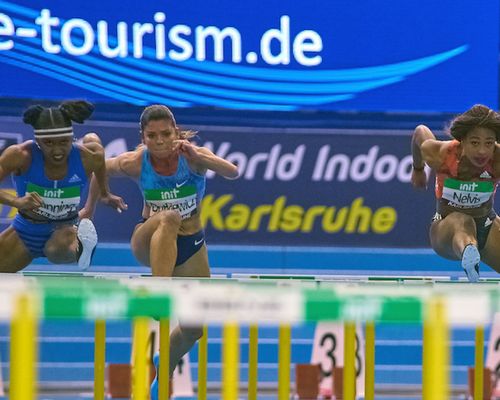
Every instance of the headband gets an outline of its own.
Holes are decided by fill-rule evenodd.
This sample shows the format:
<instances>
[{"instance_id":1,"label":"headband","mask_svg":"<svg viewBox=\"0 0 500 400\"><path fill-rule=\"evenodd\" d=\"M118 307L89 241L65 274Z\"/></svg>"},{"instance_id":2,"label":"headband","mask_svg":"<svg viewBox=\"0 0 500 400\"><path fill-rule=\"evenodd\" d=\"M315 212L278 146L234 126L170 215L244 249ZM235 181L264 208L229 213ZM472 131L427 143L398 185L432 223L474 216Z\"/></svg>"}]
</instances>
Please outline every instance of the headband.
<instances>
[{"instance_id":1,"label":"headband","mask_svg":"<svg viewBox=\"0 0 500 400\"><path fill-rule=\"evenodd\" d=\"M36 129L34 130L34 134L35 138L39 139L46 138L56 138L69 136L73 136L73 129L70 125L70 127L58 128L40 129Z\"/></svg>"}]
</instances>

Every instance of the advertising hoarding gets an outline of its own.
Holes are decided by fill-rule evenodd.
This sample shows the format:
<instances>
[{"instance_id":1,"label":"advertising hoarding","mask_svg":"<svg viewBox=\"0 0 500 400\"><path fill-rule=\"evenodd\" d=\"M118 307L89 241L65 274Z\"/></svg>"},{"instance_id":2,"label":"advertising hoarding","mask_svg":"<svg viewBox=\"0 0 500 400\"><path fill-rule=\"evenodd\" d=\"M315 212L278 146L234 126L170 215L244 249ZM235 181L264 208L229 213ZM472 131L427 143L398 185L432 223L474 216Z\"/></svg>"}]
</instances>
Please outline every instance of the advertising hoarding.
<instances>
[{"instance_id":1,"label":"advertising hoarding","mask_svg":"<svg viewBox=\"0 0 500 400\"><path fill-rule=\"evenodd\" d=\"M498 95L498 1L483 1L480 7L471 2L421 0L409 1L389 0L382 3L366 1L284 1L249 2L193 0L189 2L112 0L104 2L75 0L71 2L30 0L5 1L0 0L0 63L2 75L1 95L9 97L59 99L69 97L84 97L96 102L119 102L142 105L160 102L173 107L215 107L232 109L289 111L306 110L427 111L461 112L477 102L496 108Z\"/></svg>"}]
</instances>

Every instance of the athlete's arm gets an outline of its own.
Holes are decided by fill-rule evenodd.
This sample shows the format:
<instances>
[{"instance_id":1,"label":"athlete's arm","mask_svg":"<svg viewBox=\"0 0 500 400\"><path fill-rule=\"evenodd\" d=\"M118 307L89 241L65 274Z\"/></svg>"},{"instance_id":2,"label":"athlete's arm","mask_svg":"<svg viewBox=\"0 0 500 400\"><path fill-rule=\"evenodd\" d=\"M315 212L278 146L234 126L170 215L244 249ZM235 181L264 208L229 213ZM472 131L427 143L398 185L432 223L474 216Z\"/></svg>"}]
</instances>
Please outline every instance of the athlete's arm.
<instances>
[{"instance_id":1,"label":"athlete's arm","mask_svg":"<svg viewBox=\"0 0 500 400\"><path fill-rule=\"evenodd\" d=\"M493 160L494 173L496 177L500 176L500 144L496 143L495 145L495 149L494 153Z\"/></svg>"},{"instance_id":2,"label":"athlete's arm","mask_svg":"<svg viewBox=\"0 0 500 400\"><path fill-rule=\"evenodd\" d=\"M21 145L13 145L6 148L0 157L0 181L2 181L11 174L16 173L20 173L24 170L31 160L31 154ZM35 192L26 194L26 195L20 198L5 189L0 190L0 204L4 204L22 210L32 210L41 206L43 202L39 194Z\"/></svg>"},{"instance_id":3,"label":"athlete's arm","mask_svg":"<svg viewBox=\"0 0 500 400\"><path fill-rule=\"evenodd\" d=\"M109 195L109 186L106 174L106 166L103 146L99 143L95 141L91 141L82 143L82 162L89 176L92 172L98 184L99 193L100 197L105 197Z\"/></svg>"},{"instance_id":4,"label":"athlete's arm","mask_svg":"<svg viewBox=\"0 0 500 400\"><path fill-rule=\"evenodd\" d=\"M185 157L192 168L198 173L203 174L208 170L211 170L220 175L228 179L235 179L239 176L238 168L230 162L216 155L211 151L204 147L198 147L186 140L180 140L174 142L178 149L179 153Z\"/></svg>"},{"instance_id":5,"label":"athlete's arm","mask_svg":"<svg viewBox=\"0 0 500 400\"><path fill-rule=\"evenodd\" d=\"M426 164L435 169L439 168L442 162L441 157L441 149L445 142L439 141L428 127L424 125L418 125L416 128L412 137L412 148L411 146L413 161L413 168L420 171Z\"/></svg>"},{"instance_id":6,"label":"athlete's arm","mask_svg":"<svg viewBox=\"0 0 500 400\"><path fill-rule=\"evenodd\" d=\"M444 155L443 148L450 142L439 141L428 127L424 125L417 125L413 134L411 144L411 149L413 161L411 181L414 187L419 188L426 188L428 178L424 168L426 164L430 167L435 170L439 169L442 163L443 153Z\"/></svg>"},{"instance_id":7,"label":"athlete's arm","mask_svg":"<svg viewBox=\"0 0 500 400\"><path fill-rule=\"evenodd\" d=\"M83 144L84 148L88 151L81 153L86 155L82 160L93 174L90 182L87 200L85 205L79 213L80 218L91 218L95 212L96 205L98 200L107 205L114 208L119 212L129 208L122 198L111 193L109 188L107 168L107 162L104 157L104 150L100 143L94 141Z\"/></svg>"},{"instance_id":8,"label":"athlete's arm","mask_svg":"<svg viewBox=\"0 0 500 400\"><path fill-rule=\"evenodd\" d=\"M118 177L120 176L125 177L129 177L135 179L139 177L141 171L142 151L129 151L121 154L117 156L106 160L106 168L108 176Z\"/></svg>"}]
</instances>

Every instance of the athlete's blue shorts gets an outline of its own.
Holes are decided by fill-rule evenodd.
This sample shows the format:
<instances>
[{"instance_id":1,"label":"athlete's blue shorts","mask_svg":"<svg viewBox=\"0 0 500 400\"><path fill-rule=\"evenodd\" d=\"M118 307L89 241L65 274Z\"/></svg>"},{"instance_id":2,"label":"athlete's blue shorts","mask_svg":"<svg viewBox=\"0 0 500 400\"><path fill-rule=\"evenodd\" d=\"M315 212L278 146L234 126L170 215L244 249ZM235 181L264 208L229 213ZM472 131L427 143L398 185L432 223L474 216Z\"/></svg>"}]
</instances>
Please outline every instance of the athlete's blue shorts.
<instances>
[{"instance_id":1,"label":"athlete's blue shorts","mask_svg":"<svg viewBox=\"0 0 500 400\"><path fill-rule=\"evenodd\" d=\"M205 241L204 230L200 230L200 231L196 233L191 235L183 236L179 235L177 238L177 257L175 265L176 266L183 264L185 262L196 253L203 245Z\"/></svg>"},{"instance_id":2,"label":"athlete's blue shorts","mask_svg":"<svg viewBox=\"0 0 500 400\"><path fill-rule=\"evenodd\" d=\"M24 244L30 252L31 256L34 258L41 257L45 257L44 250L45 245L55 230L62 225L64 225L76 223L76 219L70 221L60 222L34 223L25 218L18 213L11 224Z\"/></svg>"}]
</instances>

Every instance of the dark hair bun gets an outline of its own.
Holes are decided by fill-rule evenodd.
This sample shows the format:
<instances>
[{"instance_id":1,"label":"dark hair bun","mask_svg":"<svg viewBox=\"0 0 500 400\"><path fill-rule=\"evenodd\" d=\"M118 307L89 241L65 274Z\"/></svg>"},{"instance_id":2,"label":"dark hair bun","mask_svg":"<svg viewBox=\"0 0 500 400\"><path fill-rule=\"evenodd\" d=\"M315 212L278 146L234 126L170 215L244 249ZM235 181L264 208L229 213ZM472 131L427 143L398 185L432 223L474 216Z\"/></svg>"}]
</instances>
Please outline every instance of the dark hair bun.
<instances>
[{"instance_id":1,"label":"dark hair bun","mask_svg":"<svg viewBox=\"0 0 500 400\"><path fill-rule=\"evenodd\" d=\"M23 122L27 124L29 124L33 126L37 121L40 116L40 115L44 109L45 108L40 105L33 105L26 109L23 115Z\"/></svg>"},{"instance_id":2,"label":"dark hair bun","mask_svg":"<svg viewBox=\"0 0 500 400\"><path fill-rule=\"evenodd\" d=\"M82 123L91 116L95 108L93 104L89 102L82 100L77 101L65 101L59 106L59 110L67 117L71 120L80 123Z\"/></svg>"}]
</instances>

